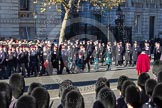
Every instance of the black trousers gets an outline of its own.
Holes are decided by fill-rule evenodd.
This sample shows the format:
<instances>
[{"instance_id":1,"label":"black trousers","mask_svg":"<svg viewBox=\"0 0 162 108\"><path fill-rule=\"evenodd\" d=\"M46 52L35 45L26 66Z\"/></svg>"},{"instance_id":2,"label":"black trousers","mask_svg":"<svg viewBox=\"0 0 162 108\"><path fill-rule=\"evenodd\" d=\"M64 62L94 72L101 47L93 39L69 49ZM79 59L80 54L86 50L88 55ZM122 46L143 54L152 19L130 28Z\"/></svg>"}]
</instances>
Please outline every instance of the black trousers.
<instances>
[{"instance_id":1,"label":"black trousers","mask_svg":"<svg viewBox=\"0 0 162 108\"><path fill-rule=\"evenodd\" d=\"M3 78L7 77L6 76L5 66L4 65L0 65L0 79Z\"/></svg>"},{"instance_id":2,"label":"black trousers","mask_svg":"<svg viewBox=\"0 0 162 108\"><path fill-rule=\"evenodd\" d=\"M67 68L64 64L63 60L60 60L60 64L59 73L57 74L62 74L62 72L65 66L65 69L66 67L66 71L69 75L70 73L70 69L69 71L68 66Z\"/></svg>"},{"instance_id":3,"label":"black trousers","mask_svg":"<svg viewBox=\"0 0 162 108\"><path fill-rule=\"evenodd\" d=\"M37 63L30 63L30 74L34 75L33 74L35 75L33 76L37 76L38 74L37 67Z\"/></svg>"},{"instance_id":4,"label":"black trousers","mask_svg":"<svg viewBox=\"0 0 162 108\"><path fill-rule=\"evenodd\" d=\"M52 63L53 69L54 67L57 71L57 75L59 72L59 63L57 62L54 62Z\"/></svg>"},{"instance_id":5,"label":"black trousers","mask_svg":"<svg viewBox=\"0 0 162 108\"><path fill-rule=\"evenodd\" d=\"M15 74L14 65L10 64L7 64L6 69L6 75L5 73L6 77L10 77L14 72Z\"/></svg>"},{"instance_id":6,"label":"black trousers","mask_svg":"<svg viewBox=\"0 0 162 108\"><path fill-rule=\"evenodd\" d=\"M24 63L20 63L20 68L22 76L26 77L26 71L29 77L30 75L28 62Z\"/></svg>"},{"instance_id":7,"label":"black trousers","mask_svg":"<svg viewBox=\"0 0 162 108\"><path fill-rule=\"evenodd\" d=\"M125 65L131 65L131 60L126 60L125 63Z\"/></svg>"},{"instance_id":8,"label":"black trousers","mask_svg":"<svg viewBox=\"0 0 162 108\"><path fill-rule=\"evenodd\" d=\"M90 70L90 62L88 60L85 64L84 69L85 69L87 65L88 68L88 73Z\"/></svg>"}]
</instances>

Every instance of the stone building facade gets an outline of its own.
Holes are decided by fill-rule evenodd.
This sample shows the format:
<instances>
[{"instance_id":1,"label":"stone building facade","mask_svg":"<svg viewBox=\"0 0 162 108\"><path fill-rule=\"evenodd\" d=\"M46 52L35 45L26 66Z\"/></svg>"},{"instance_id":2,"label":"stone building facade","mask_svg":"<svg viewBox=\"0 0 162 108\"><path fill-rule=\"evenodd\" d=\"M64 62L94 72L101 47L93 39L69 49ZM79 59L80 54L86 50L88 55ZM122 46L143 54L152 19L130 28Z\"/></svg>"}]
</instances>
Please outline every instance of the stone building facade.
<instances>
[{"instance_id":1,"label":"stone building facade","mask_svg":"<svg viewBox=\"0 0 162 108\"><path fill-rule=\"evenodd\" d=\"M134 41L135 40L140 41L152 39L160 37L162 38L162 0L124 0L127 2L120 4L124 18L124 26L132 27L132 35L131 39ZM110 11L109 13L107 9L104 9L104 12L101 13L100 7L94 7L90 2L89 4L89 0L81 0L80 5L79 11L78 13L79 19L75 18L70 21L71 25L66 32L66 37L70 39L71 39L72 36L81 36L79 37L75 37L78 39L83 38L94 39L93 36L98 39L101 40L107 40L104 38L108 38L108 34L107 29L108 25L115 26L115 21L117 17L117 15L116 11L119 7L113 7ZM74 23L76 19L80 21L76 22L79 24L74 24ZM110 38L116 37L111 34ZM113 40L115 39L111 39L109 40ZM110 13L110 18L109 16Z\"/></svg>"},{"instance_id":2,"label":"stone building facade","mask_svg":"<svg viewBox=\"0 0 162 108\"><path fill-rule=\"evenodd\" d=\"M122 7L125 17L125 25L132 26L132 39L135 40L146 40L155 38L160 37L162 30L162 0L126 0L126 2L124 6Z\"/></svg>"},{"instance_id":3,"label":"stone building facade","mask_svg":"<svg viewBox=\"0 0 162 108\"><path fill-rule=\"evenodd\" d=\"M61 15L60 13L56 11L56 7L51 5L52 6L46 6L42 1L38 0L0 0L0 37L4 37L8 38L9 37L13 37L21 39L35 39L42 38L40 39L49 38L54 38L57 36L58 36L61 25ZM46 10L45 12L41 12L41 8L45 6Z\"/></svg>"}]
</instances>

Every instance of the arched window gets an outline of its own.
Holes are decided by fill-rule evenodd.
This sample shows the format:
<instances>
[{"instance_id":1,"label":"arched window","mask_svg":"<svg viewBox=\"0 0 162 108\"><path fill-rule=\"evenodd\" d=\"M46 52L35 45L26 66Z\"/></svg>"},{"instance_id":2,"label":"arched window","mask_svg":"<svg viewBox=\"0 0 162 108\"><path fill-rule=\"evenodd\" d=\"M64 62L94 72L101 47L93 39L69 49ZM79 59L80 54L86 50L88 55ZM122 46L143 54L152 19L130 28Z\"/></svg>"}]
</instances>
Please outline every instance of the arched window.
<instances>
[{"instance_id":1,"label":"arched window","mask_svg":"<svg viewBox=\"0 0 162 108\"><path fill-rule=\"evenodd\" d=\"M29 0L20 0L20 10L28 11L29 9Z\"/></svg>"}]
</instances>

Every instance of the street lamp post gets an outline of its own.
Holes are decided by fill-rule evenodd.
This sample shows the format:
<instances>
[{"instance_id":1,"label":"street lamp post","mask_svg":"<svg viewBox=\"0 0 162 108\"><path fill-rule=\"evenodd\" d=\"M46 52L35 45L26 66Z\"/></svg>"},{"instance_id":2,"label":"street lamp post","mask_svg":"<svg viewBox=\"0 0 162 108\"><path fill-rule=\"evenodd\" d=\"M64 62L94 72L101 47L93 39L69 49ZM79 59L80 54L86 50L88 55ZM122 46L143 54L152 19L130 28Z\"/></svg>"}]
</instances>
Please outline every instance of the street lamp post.
<instances>
[{"instance_id":1,"label":"street lamp post","mask_svg":"<svg viewBox=\"0 0 162 108\"><path fill-rule=\"evenodd\" d=\"M36 9L37 0L35 0L34 2L33 0L34 7L34 11L33 15L34 19L34 26L35 30L34 28L35 32L34 30L35 34L35 38L39 38L37 36L37 29L36 25L37 17L37 7Z\"/></svg>"},{"instance_id":2,"label":"street lamp post","mask_svg":"<svg viewBox=\"0 0 162 108\"><path fill-rule=\"evenodd\" d=\"M35 13L34 20L35 34L35 38L36 36L38 39L37 34L37 27L36 26L37 16Z\"/></svg>"},{"instance_id":3,"label":"street lamp post","mask_svg":"<svg viewBox=\"0 0 162 108\"><path fill-rule=\"evenodd\" d=\"M120 7L120 6L119 4L117 11L116 9L117 20L116 18L115 23L118 29L117 33L118 31L118 41L122 39L124 42L125 40L124 36L123 38L124 34L124 25L123 27L124 20L124 16L122 11ZM120 36L121 39L119 39Z\"/></svg>"},{"instance_id":4,"label":"street lamp post","mask_svg":"<svg viewBox=\"0 0 162 108\"><path fill-rule=\"evenodd\" d=\"M62 23L61 32L60 30L59 44L63 41L65 34L66 27L67 23L67 20L70 14L70 12L72 5L74 5L74 0L69 0L67 4L67 1L65 0L44 0L44 4L48 6L52 5L50 4L56 4L54 5L58 6L56 5L61 3L63 6L65 10L65 15ZM119 5L121 3L126 1L124 0L89 0L89 2L93 4L93 6L97 7L95 6L103 7L100 9L104 10L104 8L108 8L110 10L114 7ZM77 5L75 5L75 8L76 6L78 10L79 6L81 0L78 0ZM47 9L43 7L42 9L41 7L41 12L47 11L45 10ZM108 30L108 41L110 37L110 30ZM110 20L109 18L108 20ZM108 22L109 24L109 21Z\"/></svg>"},{"instance_id":5,"label":"street lamp post","mask_svg":"<svg viewBox=\"0 0 162 108\"><path fill-rule=\"evenodd\" d=\"M107 32L108 37L107 38L109 42L110 40L110 9L108 9L108 34Z\"/></svg>"}]
</instances>

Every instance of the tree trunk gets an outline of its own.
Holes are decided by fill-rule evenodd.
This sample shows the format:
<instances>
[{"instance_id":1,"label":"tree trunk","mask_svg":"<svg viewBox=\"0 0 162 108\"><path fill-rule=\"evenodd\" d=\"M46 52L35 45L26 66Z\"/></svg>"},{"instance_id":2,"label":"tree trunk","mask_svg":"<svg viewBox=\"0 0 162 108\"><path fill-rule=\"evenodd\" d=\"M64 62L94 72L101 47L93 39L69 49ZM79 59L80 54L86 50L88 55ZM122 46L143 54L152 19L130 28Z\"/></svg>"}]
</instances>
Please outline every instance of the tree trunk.
<instances>
[{"instance_id":1,"label":"tree trunk","mask_svg":"<svg viewBox=\"0 0 162 108\"><path fill-rule=\"evenodd\" d=\"M66 27L69 15L70 9L66 10L66 12L64 18L62 22L62 26L60 31L59 44L60 45L64 40Z\"/></svg>"},{"instance_id":2,"label":"tree trunk","mask_svg":"<svg viewBox=\"0 0 162 108\"><path fill-rule=\"evenodd\" d=\"M69 8L66 8L65 6L65 14L64 18L62 22L62 26L60 32L59 41L59 45L64 41L65 33L67 23L70 11L72 4L73 0L69 0L68 4Z\"/></svg>"}]
</instances>

